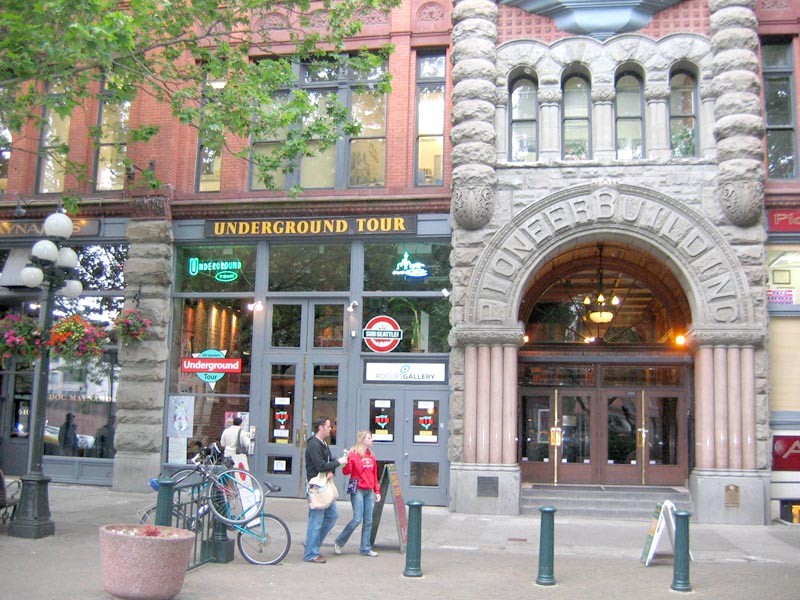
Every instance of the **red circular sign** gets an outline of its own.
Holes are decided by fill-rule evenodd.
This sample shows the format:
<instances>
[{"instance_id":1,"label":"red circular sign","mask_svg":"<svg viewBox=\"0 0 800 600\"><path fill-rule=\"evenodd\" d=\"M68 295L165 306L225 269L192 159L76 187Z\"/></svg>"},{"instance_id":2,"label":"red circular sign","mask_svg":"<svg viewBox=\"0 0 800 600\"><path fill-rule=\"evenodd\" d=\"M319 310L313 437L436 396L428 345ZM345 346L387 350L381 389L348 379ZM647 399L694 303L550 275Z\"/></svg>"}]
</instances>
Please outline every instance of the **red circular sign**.
<instances>
[{"instance_id":1,"label":"red circular sign","mask_svg":"<svg viewBox=\"0 0 800 600\"><path fill-rule=\"evenodd\" d=\"M397 321L391 317L384 315L379 315L369 320L361 334L366 344L372 351L381 353L390 352L398 346L403 334Z\"/></svg>"}]
</instances>

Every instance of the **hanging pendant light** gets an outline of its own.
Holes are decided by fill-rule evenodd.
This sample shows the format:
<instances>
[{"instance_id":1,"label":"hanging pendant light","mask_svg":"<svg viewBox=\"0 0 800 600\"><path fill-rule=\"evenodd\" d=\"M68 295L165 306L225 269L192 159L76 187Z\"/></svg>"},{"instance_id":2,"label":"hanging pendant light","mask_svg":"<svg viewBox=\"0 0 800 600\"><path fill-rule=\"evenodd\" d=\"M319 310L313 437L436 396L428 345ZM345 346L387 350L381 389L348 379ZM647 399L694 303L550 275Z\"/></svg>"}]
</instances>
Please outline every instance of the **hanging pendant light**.
<instances>
[{"instance_id":1,"label":"hanging pendant light","mask_svg":"<svg viewBox=\"0 0 800 600\"><path fill-rule=\"evenodd\" d=\"M597 324L606 324L612 321L621 303L619 297L611 292L604 291L603 276L603 245L599 243L598 248L600 262L597 277L597 286L596 291L585 296L582 303L586 311L588 319Z\"/></svg>"}]
</instances>

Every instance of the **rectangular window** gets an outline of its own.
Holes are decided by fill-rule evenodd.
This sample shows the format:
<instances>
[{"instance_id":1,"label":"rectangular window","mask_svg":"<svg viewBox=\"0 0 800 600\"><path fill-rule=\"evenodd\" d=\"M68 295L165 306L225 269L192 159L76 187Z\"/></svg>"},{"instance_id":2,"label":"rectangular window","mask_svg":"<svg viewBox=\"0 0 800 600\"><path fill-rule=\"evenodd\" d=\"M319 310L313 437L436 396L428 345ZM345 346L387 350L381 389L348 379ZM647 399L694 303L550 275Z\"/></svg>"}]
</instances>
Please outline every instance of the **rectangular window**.
<instances>
[{"instance_id":1,"label":"rectangular window","mask_svg":"<svg viewBox=\"0 0 800 600\"><path fill-rule=\"evenodd\" d=\"M537 157L537 116L538 112L537 89L535 82L530 79L520 79L513 83L510 96L510 138L511 142L509 155L511 160L516 162L535 161Z\"/></svg>"},{"instance_id":2,"label":"rectangular window","mask_svg":"<svg viewBox=\"0 0 800 600\"><path fill-rule=\"evenodd\" d=\"M70 115L60 115L53 107L58 105L60 89L58 85L52 85L48 95L49 104L43 110L39 156L38 178L37 189L38 193L58 193L64 191L65 185L69 131L71 119Z\"/></svg>"},{"instance_id":3,"label":"rectangular window","mask_svg":"<svg viewBox=\"0 0 800 600\"><path fill-rule=\"evenodd\" d=\"M630 74L625 74L617 80L615 101L616 119L616 144L617 158L621 160L644 159L644 142L643 138L644 120L642 89L641 81L637 76Z\"/></svg>"},{"instance_id":4,"label":"rectangular window","mask_svg":"<svg viewBox=\"0 0 800 600\"><path fill-rule=\"evenodd\" d=\"M0 192L4 192L7 188L11 149L11 132L0 122Z\"/></svg>"},{"instance_id":5,"label":"rectangular window","mask_svg":"<svg viewBox=\"0 0 800 600\"><path fill-rule=\"evenodd\" d=\"M670 116L670 137L672 156L677 158L697 156L698 147L697 140L698 136L697 131L696 104L697 87L695 77L687 72L675 72L670 79L670 98L669 102Z\"/></svg>"},{"instance_id":6,"label":"rectangular window","mask_svg":"<svg viewBox=\"0 0 800 600\"><path fill-rule=\"evenodd\" d=\"M416 185L422 186L433 185L439 186L443 184L444 127L445 113L445 55L443 54L420 55L417 61L417 125L416 148L417 165L416 172Z\"/></svg>"},{"instance_id":7,"label":"rectangular window","mask_svg":"<svg viewBox=\"0 0 800 600\"><path fill-rule=\"evenodd\" d=\"M256 140L253 145L253 165L251 173L251 189L283 189L299 186L306 189L339 189L347 187L385 187L386 155L386 95L374 90L374 84L385 76L385 65L363 73L342 66L336 60L320 60L294 65L299 74L296 86L300 94L306 95L314 109L307 114L302 114L291 127L277 130L270 138ZM346 132L333 141L320 130L319 125L343 109L347 110L351 120L361 125L360 133L350 135ZM284 145L294 146L301 140L306 146L294 165L281 164L281 158L274 152ZM291 101L291 92L284 91L276 97L277 101Z\"/></svg>"},{"instance_id":8,"label":"rectangular window","mask_svg":"<svg viewBox=\"0 0 800 600\"><path fill-rule=\"evenodd\" d=\"M563 158L567 160L583 160L591 157L590 133L591 127L590 114L590 89L589 82L580 76L572 76L564 83L562 95Z\"/></svg>"},{"instance_id":9,"label":"rectangular window","mask_svg":"<svg viewBox=\"0 0 800 600\"><path fill-rule=\"evenodd\" d=\"M175 288L177 292L248 292L255 290L256 252L255 246L186 246L177 248Z\"/></svg>"},{"instance_id":10,"label":"rectangular window","mask_svg":"<svg viewBox=\"0 0 800 600\"><path fill-rule=\"evenodd\" d=\"M348 291L350 283L351 246L346 244L270 245L269 272L269 292L327 291Z\"/></svg>"},{"instance_id":11,"label":"rectangular window","mask_svg":"<svg viewBox=\"0 0 800 600\"><path fill-rule=\"evenodd\" d=\"M197 176L197 190L200 192L215 192L221 190L221 149L215 144L207 143L207 141L200 140L198 151ZM203 104L214 102L214 94L224 89L226 85L225 81L217 80L206 82L206 90L203 96Z\"/></svg>"},{"instance_id":12,"label":"rectangular window","mask_svg":"<svg viewBox=\"0 0 800 600\"><path fill-rule=\"evenodd\" d=\"M797 149L796 140L794 85L792 46L790 42L764 43L762 47L762 68L764 76L764 94L765 100L768 177L778 179L788 179L796 176L796 162L795 157Z\"/></svg>"},{"instance_id":13,"label":"rectangular window","mask_svg":"<svg viewBox=\"0 0 800 600\"><path fill-rule=\"evenodd\" d=\"M123 189L125 181L126 169L125 161L127 153L127 142L131 102L124 100L113 100L110 94L106 94L100 106L99 125L99 137L97 141L97 147L95 173L95 190L100 191L113 191ZM104 82L104 91L108 92L109 82Z\"/></svg>"}]
</instances>

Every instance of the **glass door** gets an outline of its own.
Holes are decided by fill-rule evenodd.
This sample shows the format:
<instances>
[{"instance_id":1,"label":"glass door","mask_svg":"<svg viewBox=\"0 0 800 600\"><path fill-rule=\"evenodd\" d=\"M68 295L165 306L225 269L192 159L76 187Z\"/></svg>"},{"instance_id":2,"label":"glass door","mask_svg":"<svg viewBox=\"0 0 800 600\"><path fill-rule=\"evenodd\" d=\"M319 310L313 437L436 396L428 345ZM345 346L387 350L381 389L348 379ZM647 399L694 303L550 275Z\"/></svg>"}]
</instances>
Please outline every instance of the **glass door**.
<instances>
[{"instance_id":1,"label":"glass door","mask_svg":"<svg viewBox=\"0 0 800 600\"><path fill-rule=\"evenodd\" d=\"M604 443L605 455L601 460L600 481L613 484L662 484L683 485L685 481L684 471L679 465L681 449L686 444L681 442L682 429L679 425L678 417L683 403L683 395L678 393L649 392L644 390L629 390L606 393Z\"/></svg>"},{"instance_id":2,"label":"glass door","mask_svg":"<svg viewBox=\"0 0 800 600\"><path fill-rule=\"evenodd\" d=\"M593 470L596 460L594 454L597 444L592 441L593 432L598 430L593 421L597 412L594 408L594 392L570 390L522 389L520 398L522 421L522 453L521 462L524 479L544 483L586 483L594 480Z\"/></svg>"},{"instance_id":3,"label":"glass door","mask_svg":"<svg viewBox=\"0 0 800 600\"><path fill-rule=\"evenodd\" d=\"M373 449L379 462L379 474L383 474L383 465L393 463L397 466L404 500L417 499L429 505L447 506L448 498L449 464L447 458L447 391L401 391L380 388L375 390L364 390L362 394L362 406L369 406L368 425L362 425L363 416L359 416L358 429L369 428L373 435Z\"/></svg>"},{"instance_id":4,"label":"glass door","mask_svg":"<svg viewBox=\"0 0 800 600\"><path fill-rule=\"evenodd\" d=\"M281 496L301 497L305 490L305 473L304 454L307 439L312 435L312 423L319 417L329 417L332 426L331 437L327 440L334 456L338 456L342 448L336 434L340 416L344 411L339 399L346 386L346 349L347 339L344 335L345 305L343 301L303 300L275 301L267 303L267 346L262 363L262 375L264 395L259 401L262 416L256 436L256 451L259 461L265 461L266 480L282 486Z\"/></svg>"}]
</instances>

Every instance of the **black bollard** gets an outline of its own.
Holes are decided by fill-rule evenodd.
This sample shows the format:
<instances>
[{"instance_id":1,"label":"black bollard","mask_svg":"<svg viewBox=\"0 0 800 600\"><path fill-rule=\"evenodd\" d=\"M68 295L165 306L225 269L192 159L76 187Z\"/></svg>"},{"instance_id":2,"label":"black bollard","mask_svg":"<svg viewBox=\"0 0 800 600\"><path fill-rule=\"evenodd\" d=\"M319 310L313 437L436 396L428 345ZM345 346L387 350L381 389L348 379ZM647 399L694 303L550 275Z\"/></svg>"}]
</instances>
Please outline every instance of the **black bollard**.
<instances>
[{"instance_id":1,"label":"black bollard","mask_svg":"<svg viewBox=\"0 0 800 600\"><path fill-rule=\"evenodd\" d=\"M403 575L407 577L421 577L423 574L421 568L421 507L425 504L417 500L410 500L406 503L409 508L408 515L407 545L406 552L406 566Z\"/></svg>"},{"instance_id":2,"label":"black bollard","mask_svg":"<svg viewBox=\"0 0 800 600\"><path fill-rule=\"evenodd\" d=\"M539 558L538 573L535 583L539 585L546 586L555 585L556 581L554 577L554 513L558 510L552 506L543 506L539 508L541 515Z\"/></svg>"},{"instance_id":3,"label":"black bollard","mask_svg":"<svg viewBox=\"0 0 800 600\"><path fill-rule=\"evenodd\" d=\"M690 559L689 540L689 522L690 512L682 510L674 511L675 523L674 571L671 589L675 591L687 592L692 590L690 583L689 570Z\"/></svg>"}]
</instances>

